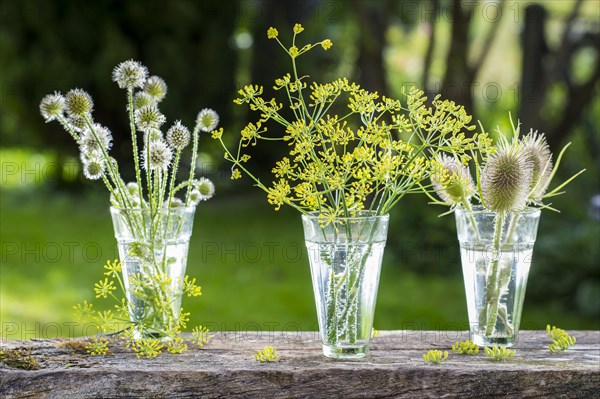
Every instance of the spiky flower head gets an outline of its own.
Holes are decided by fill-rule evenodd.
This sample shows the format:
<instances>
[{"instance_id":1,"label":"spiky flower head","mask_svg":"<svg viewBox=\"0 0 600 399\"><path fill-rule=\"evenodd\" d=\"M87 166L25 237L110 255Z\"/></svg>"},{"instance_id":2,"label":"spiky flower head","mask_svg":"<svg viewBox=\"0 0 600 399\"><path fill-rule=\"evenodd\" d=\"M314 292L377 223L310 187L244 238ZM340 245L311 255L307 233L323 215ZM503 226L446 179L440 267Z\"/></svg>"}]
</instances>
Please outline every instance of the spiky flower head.
<instances>
[{"instance_id":1,"label":"spiky flower head","mask_svg":"<svg viewBox=\"0 0 600 399\"><path fill-rule=\"evenodd\" d=\"M152 105L147 105L135 111L134 116L135 122L139 129L145 132L147 132L153 129L159 129L160 127L166 120L165 116L160 112L156 106Z\"/></svg>"},{"instance_id":2,"label":"spiky flower head","mask_svg":"<svg viewBox=\"0 0 600 399\"><path fill-rule=\"evenodd\" d=\"M137 183L138 182L129 182L128 184L127 182L126 188L127 194L131 196L139 196L139 187Z\"/></svg>"},{"instance_id":3,"label":"spiky flower head","mask_svg":"<svg viewBox=\"0 0 600 399\"><path fill-rule=\"evenodd\" d=\"M84 117L89 116L93 109L93 101L90 95L85 91L81 89L72 89L66 94L65 98L66 110L69 116L76 117Z\"/></svg>"},{"instance_id":4,"label":"spiky flower head","mask_svg":"<svg viewBox=\"0 0 600 399\"><path fill-rule=\"evenodd\" d=\"M172 156L172 152L168 145L164 141L160 140L150 141L148 145L149 145L148 150L144 152L144 168L151 170L166 170L170 163Z\"/></svg>"},{"instance_id":5,"label":"spiky flower head","mask_svg":"<svg viewBox=\"0 0 600 399\"><path fill-rule=\"evenodd\" d=\"M191 135L189 130L178 120L167 132L167 141L175 150L180 151L182 150L189 144Z\"/></svg>"},{"instance_id":6,"label":"spiky flower head","mask_svg":"<svg viewBox=\"0 0 600 399\"><path fill-rule=\"evenodd\" d=\"M167 92L167 86L164 80L157 76L152 76L148 78L144 86L144 92L153 98L157 103L161 101L166 96Z\"/></svg>"},{"instance_id":7,"label":"spiky flower head","mask_svg":"<svg viewBox=\"0 0 600 399\"><path fill-rule=\"evenodd\" d=\"M133 97L133 103L134 111L141 108L145 106L153 105L157 105L154 99L147 93L142 91L136 93Z\"/></svg>"},{"instance_id":8,"label":"spiky flower head","mask_svg":"<svg viewBox=\"0 0 600 399\"><path fill-rule=\"evenodd\" d=\"M85 118L76 116L71 116L67 118L67 123L70 127L72 129L77 132L83 132L86 128L87 130L88 126Z\"/></svg>"},{"instance_id":9,"label":"spiky flower head","mask_svg":"<svg viewBox=\"0 0 600 399\"><path fill-rule=\"evenodd\" d=\"M92 126L93 130L88 127L83 132L80 137L80 146L82 152L101 152L102 147L103 148L108 151L112 145L112 135L109 129L99 124L94 123Z\"/></svg>"},{"instance_id":10,"label":"spiky flower head","mask_svg":"<svg viewBox=\"0 0 600 399\"><path fill-rule=\"evenodd\" d=\"M200 179L194 182L194 189L191 193L191 197L194 197L194 195L197 195L197 201L191 200L196 204L200 201L205 201L213 197L215 192L215 188L213 182L206 178L202 177ZM198 193L193 193L196 191Z\"/></svg>"},{"instance_id":11,"label":"spiky flower head","mask_svg":"<svg viewBox=\"0 0 600 399\"><path fill-rule=\"evenodd\" d=\"M46 122L52 121L63 115L65 107L65 98L58 92L54 92L56 93L45 96L40 103L40 112Z\"/></svg>"},{"instance_id":12,"label":"spiky flower head","mask_svg":"<svg viewBox=\"0 0 600 399\"><path fill-rule=\"evenodd\" d=\"M445 202L451 204L462 203L469 200L475 191L475 185L468 168L453 157L446 154L439 153L436 157L436 161L439 163L440 169L433 173L431 177L434 189L440 198Z\"/></svg>"},{"instance_id":13,"label":"spiky flower head","mask_svg":"<svg viewBox=\"0 0 600 399\"><path fill-rule=\"evenodd\" d=\"M215 111L211 109L205 108L199 112L196 122L200 129L205 132L209 132L213 130L218 126L219 120L219 116Z\"/></svg>"},{"instance_id":14,"label":"spiky flower head","mask_svg":"<svg viewBox=\"0 0 600 399\"><path fill-rule=\"evenodd\" d=\"M96 156L89 156L88 154L88 158L83 162L83 172L86 178L92 180L96 180L101 178L105 171L105 164L104 160L100 157Z\"/></svg>"},{"instance_id":15,"label":"spiky flower head","mask_svg":"<svg viewBox=\"0 0 600 399\"><path fill-rule=\"evenodd\" d=\"M142 88L147 79L148 71L146 67L139 62L133 60L129 60L121 63L113 69L112 80L118 84L119 88L123 88L132 89L137 87Z\"/></svg>"},{"instance_id":16,"label":"spiky flower head","mask_svg":"<svg viewBox=\"0 0 600 399\"><path fill-rule=\"evenodd\" d=\"M154 141L164 140L163 136L162 132L158 129L152 128L147 133L147 140L151 142Z\"/></svg>"},{"instance_id":17,"label":"spiky flower head","mask_svg":"<svg viewBox=\"0 0 600 399\"><path fill-rule=\"evenodd\" d=\"M533 167L533 174L529 197L532 201L539 202L546 192L550 183L553 166L552 159L552 154L547 143L545 136L531 130L529 133L522 141L523 150L531 162Z\"/></svg>"},{"instance_id":18,"label":"spiky flower head","mask_svg":"<svg viewBox=\"0 0 600 399\"><path fill-rule=\"evenodd\" d=\"M174 197L169 201L168 200L164 202L164 206L168 208L174 208L183 207L184 205L182 200L178 198Z\"/></svg>"},{"instance_id":19,"label":"spiky flower head","mask_svg":"<svg viewBox=\"0 0 600 399\"><path fill-rule=\"evenodd\" d=\"M503 142L499 145L496 153L490 155L483 169L481 176L481 183L483 199L487 208L492 211L498 212L517 211L523 210L526 206L529 192L533 176L533 165L527 154L519 144L516 139L511 143Z\"/></svg>"}]
</instances>

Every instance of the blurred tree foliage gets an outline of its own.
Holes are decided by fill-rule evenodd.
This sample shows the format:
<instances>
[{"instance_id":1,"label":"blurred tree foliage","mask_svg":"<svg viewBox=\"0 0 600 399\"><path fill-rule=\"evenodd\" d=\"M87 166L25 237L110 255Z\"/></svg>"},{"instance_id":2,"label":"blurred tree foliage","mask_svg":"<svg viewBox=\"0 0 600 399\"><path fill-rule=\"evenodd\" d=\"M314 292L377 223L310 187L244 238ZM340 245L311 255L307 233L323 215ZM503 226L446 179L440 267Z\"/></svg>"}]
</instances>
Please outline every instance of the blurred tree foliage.
<instances>
[{"instance_id":1,"label":"blurred tree foliage","mask_svg":"<svg viewBox=\"0 0 600 399\"><path fill-rule=\"evenodd\" d=\"M596 0L570 2L559 15L548 12L548 2L529 2L525 5L509 1L409 0L171 0L83 1L3 0L1 4L0 45L1 66L0 137L2 147L30 147L54 151L60 157L78 154L73 142L57 123L45 126L36 109L42 96L55 90L64 92L77 85L91 93L96 103L95 119L111 128L115 137L114 153L118 158L130 155L129 133L124 92L109 80L113 66L131 57L146 64L152 73L165 78L170 90L161 108L171 123L177 117L190 127L199 109L210 106L219 112L227 133L234 134L251 117L244 108L232 106L238 88L250 82L271 88L273 79L285 73L288 60L265 34L267 27L276 25L285 41L294 23L302 22L311 40L331 38L335 50L302 60L300 66L311 80L328 81L342 75L360 82L365 88L389 95L400 92L386 65L390 28L397 27L407 35L425 28L428 33L421 52L421 85L431 95L439 93L464 105L493 130L494 119L505 118L507 109L500 104L481 103L471 94L490 50L501 33L500 22L513 17L521 32L521 90L508 109L519 112L527 128L539 126L548 132L554 152L567 139L576 142L558 178L567 177L583 166L589 170L568 188L569 193L554 204L563 214L543 213L527 297L539 301L552 300L590 316L600 316L599 222L587 201L598 191L600 103L598 97L600 17ZM423 198L408 198L394 210L389 240L389 252L398 259L399 266L429 273L460 273L453 217L436 218L443 211L427 205ZM263 166L264 174L269 175L276 148L267 146L256 151L252 161ZM479 46L474 45L477 23L490 4L501 13L488 20ZM200 146L218 166L221 154L206 136ZM441 53L445 70L436 78L433 66ZM547 37L547 30L559 31L558 40ZM435 78L441 84L431 91ZM589 11L583 16L582 5Z\"/></svg>"}]
</instances>

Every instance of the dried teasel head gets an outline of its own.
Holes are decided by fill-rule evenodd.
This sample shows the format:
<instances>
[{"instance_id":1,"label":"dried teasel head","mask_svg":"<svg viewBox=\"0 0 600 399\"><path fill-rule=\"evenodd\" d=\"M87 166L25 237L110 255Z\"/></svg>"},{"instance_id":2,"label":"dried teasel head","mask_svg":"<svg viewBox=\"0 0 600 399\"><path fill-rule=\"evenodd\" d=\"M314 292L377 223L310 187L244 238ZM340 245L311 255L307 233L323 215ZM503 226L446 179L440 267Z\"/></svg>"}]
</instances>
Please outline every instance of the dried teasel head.
<instances>
[{"instance_id":1,"label":"dried teasel head","mask_svg":"<svg viewBox=\"0 0 600 399\"><path fill-rule=\"evenodd\" d=\"M446 154L440 154L436 155L436 160L439 165L438 169L431 177L434 189L439 197L445 202L451 204L462 203L469 200L475 192L475 185L468 168L453 157Z\"/></svg>"},{"instance_id":2,"label":"dried teasel head","mask_svg":"<svg viewBox=\"0 0 600 399\"><path fill-rule=\"evenodd\" d=\"M523 138L521 144L526 155L532 164L533 170L533 174L529 197L530 201L540 202L547 190L550 183L553 168L552 155L544 135L530 130L528 135Z\"/></svg>"},{"instance_id":3,"label":"dried teasel head","mask_svg":"<svg viewBox=\"0 0 600 399\"><path fill-rule=\"evenodd\" d=\"M492 154L488 159L483 169L481 176L481 185L484 204L489 210L497 212L518 211L522 210L526 207L533 177L533 164L527 152L523 150L523 146L515 139L511 144L506 141L501 142L496 153Z\"/></svg>"}]
</instances>

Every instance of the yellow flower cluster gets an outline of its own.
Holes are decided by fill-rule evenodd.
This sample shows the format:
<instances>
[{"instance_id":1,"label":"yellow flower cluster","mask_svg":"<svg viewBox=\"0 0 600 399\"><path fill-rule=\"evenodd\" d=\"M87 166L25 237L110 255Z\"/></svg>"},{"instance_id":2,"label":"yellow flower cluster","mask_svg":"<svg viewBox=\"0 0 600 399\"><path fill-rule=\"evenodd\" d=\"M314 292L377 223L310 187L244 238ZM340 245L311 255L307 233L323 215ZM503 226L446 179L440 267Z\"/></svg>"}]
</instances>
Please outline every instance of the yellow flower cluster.
<instances>
[{"instance_id":1,"label":"yellow flower cluster","mask_svg":"<svg viewBox=\"0 0 600 399\"><path fill-rule=\"evenodd\" d=\"M284 92L285 104L274 98L268 99L263 96L264 87L255 85L248 85L239 90L239 97L233 101L239 105L248 104L249 108L259 114L259 120L249 123L242 129L236 152L228 149L219 134L216 138L225 150L225 158L233 163L232 178L240 178L243 172L252 178L258 187L267 192L267 200L277 210L283 205L290 205L304 213L316 211L326 223L360 210L370 210L380 214L387 213L405 194L423 191L422 183L441 168L434 155L441 152L452 154L463 162L471 160L470 152L492 146L486 134L467 136L463 132L476 128L470 125L471 118L462 107L436 97L428 107L423 91L412 89L406 93L406 104L364 89L342 77L329 83L310 83L298 73L296 58L318 45L327 50L333 45L329 39L297 48L295 36L304 30L301 25L295 24L292 46L287 48L278 40L278 31L274 28L268 29L267 36L277 41L291 59L292 71L275 80L273 90ZM270 185L262 183L244 165L250 157L246 152L248 147L256 145L260 140L279 141L287 145L286 154L271 168L275 179ZM266 127L269 120L280 126L273 133ZM341 115L329 113L335 109Z\"/></svg>"}]
</instances>

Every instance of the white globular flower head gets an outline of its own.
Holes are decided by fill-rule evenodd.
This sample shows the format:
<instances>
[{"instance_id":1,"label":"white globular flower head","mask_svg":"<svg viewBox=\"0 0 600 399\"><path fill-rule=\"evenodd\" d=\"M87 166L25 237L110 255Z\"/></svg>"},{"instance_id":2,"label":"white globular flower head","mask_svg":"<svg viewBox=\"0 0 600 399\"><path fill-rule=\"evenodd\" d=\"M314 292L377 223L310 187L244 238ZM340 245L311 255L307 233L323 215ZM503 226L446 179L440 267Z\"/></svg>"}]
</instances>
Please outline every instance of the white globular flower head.
<instances>
[{"instance_id":1,"label":"white globular flower head","mask_svg":"<svg viewBox=\"0 0 600 399\"><path fill-rule=\"evenodd\" d=\"M511 144L505 143L499 146L497 152L491 155L488 159L483 169L481 176L481 184L483 199L487 208L492 211L498 212L517 211L523 210L526 206L529 193L533 177L533 164L522 147L516 140Z\"/></svg>"},{"instance_id":2,"label":"white globular flower head","mask_svg":"<svg viewBox=\"0 0 600 399\"><path fill-rule=\"evenodd\" d=\"M88 128L88 126L85 118L76 116L69 116L67 120L67 124L75 131L80 133L84 131L84 130Z\"/></svg>"},{"instance_id":3,"label":"white globular flower head","mask_svg":"<svg viewBox=\"0 0 600 399\"><path fill-rule=\"evenodd\" d=\"M72 89L66 94L65 98L66 110L69 116L82 118L89 117L93 109L93 101L90 95L85 91L81 89Z\"/></svg>"},{"instance_id":4,"label":"white globular flower head","mask_svg":"<svg viewBox=\"0 0 600 399\"><path fill-rule=\"evenodd\" d=\"M190 198L192 203L196 204L200 201L205 201L213 197L215 193L215 189L214 185L211 180L206 178L202 177L200 179L194 182L194 189L190 193Z\"/></svg>"},{"instance_id":5,"label":"white globular flower head","mask_svg":"<svg viewBox=\"0 0 600 399\"><path fill-rule=\"evenodd\" d=\"M94 123L92 126L93 132L89 127L82 132L80 139L81 151L84 152L101 152L102 147L107 151L111 149L112 143L112 135L109 129L99 124Z\"/></svg>"},{"instance_id":6,"label":"white globular flower head","mask_svg":"<svg viewBox=\"0 0 600 399\"><path fill-rule=\"evenodd\" d=\"M148 74L147 68L138 61L129 60L121 63L113 69L112 80L118 84L119 88L125 89L142 88L146 81Z\"/></svg>"},{"instance_id":7,"label":"white globular flower head","mask_svg":"<svg viewBox=\"0 0 600 399\"><path fill-rule=\"evenodd\" d=\"M104 160L99 157L91 156L87 161L83 163L83 172L86 178L93 180L97 180L101 178L105 171L105 164Z\"/></svg>"},{"instance_id":8,"label":"white globular flower head","mask_svg":"<svg viewBox=\"0 0 600 399\"><path fill-rule=\"evenodd\" d=\"M141 131L147 132L153 129L159 129L160 127L166 120L165 116L160 112L156 106L152 105L147 105L135 111L134 115L134 119L137 126Z\"/></svg>"},{"instance_id":9,"label":"white globular flower head","mask_svg":"<svg viewBox=\"0 0 600 399\"><path fill-rule=\"evenodd\" d=\"M175 150L180 151L182 150L189 144L191 135L189 130L180 122L182 121L176 121L174 125L167 131L167 141Z\"/></svg>"},{"instance_id":10,"label":"white globular flower head","mask_svg":"<svg viewBox=\"0 0 600 399\"><path fill-rule=\"evenodd\" d=\"M158 103L163 100L167 93L167 86L164 80L157 76L151 76L146 82L143 89L145 93L146 93Z\"/></svg>"},{"instance_id":11,"label":"white globular flower head","mask_svg":"<svg viewBox=\"0 0 600 399\"><path fill-rule=\"evenodd\" d=\"M129 182L128 184L127 182L126 188L127 194L133 197L138 197L139 195L139 187L137 183L138 182Z\"/></svg>"},{"instance_id":12,"label":"white globular flower head","mask_svg":"<svg viewBox=\"0 0 600 399\"><path fill-rule=\"evenodd\" d=\"M156 103L154 99L149 95L145 92L141 91L142 92L137 92L133 97L133 105L134 111L138 109L145 107L143 106L156 105Z\"/></svg>"},{"instance_id":13,"label":"white globular flower head","mask_svg":"<svg viewBox=\"0 0 600 399\"><path fill-rule=\"evenodd\" d=\"M431 178L434 189L440 198L447 203L451 204L462 203L469 200L471 196L475 193L475 185L468 168L453 157L446 154L441 153L436 156L436 160L442 169L432 174Z\"/></svg>"},{"instance_id":14,"label":"white globular flower head","mask_svg":"<svg viewBox=\"0 0 600 399\"><path fill-rule=\"evenodd\" d=\"M52 121L63 115L65 108L65 98L58 92L54 92L56 93L45 96L40 103L40 112L46 122Z\"/></svg>"},{"instance_id":15,"label":"white globular flower head","mask_svg":"<svg viewBox=\"0 0 600 399\"><path fill-rule=\"evenodd\" d=\"M202 131L206 132L210 132L214 130L218 126L219 120L219 116L215 111L211 109L205 108L199 112L196 123Z\"/></svg>"},{"instance_id":16,"label":"white globular flower head","mask_svg":"<svg viewBox=\"0 0 600 399\"><path fill-rule=\"evenodd\" d=\"M147 151L144 151L144 168L151 170L161 170L163 171L167 169L171 161L172 157L172 152L168 145L164 141L160 140L150 141Z\"/></svg>"},{"instance_id":17,"label":"white globular flower head","mask_svg":"<svg viewBox=\"0 0 600 399\"><path fill-rule=\"evenodd\" d=\"M533 175L529 197L533 202L540 202L547 190L550 183L553 168L552 155L544 135L530 130L529 134L522 140L523 150L533 165Z\"/></svg>"},{"instance_id":18,"label":"white globular flower head","mask_svg":"<svg viewBox=\"0 0 600 399\"><path fill-rule=\"evenodd\" d=\"M164 207L169 208L176 208L183 207L184 205L183 201L181 199L174 197L173 197L170 202L168 200L164 202Z\"/></svg>"}]
</instances>

